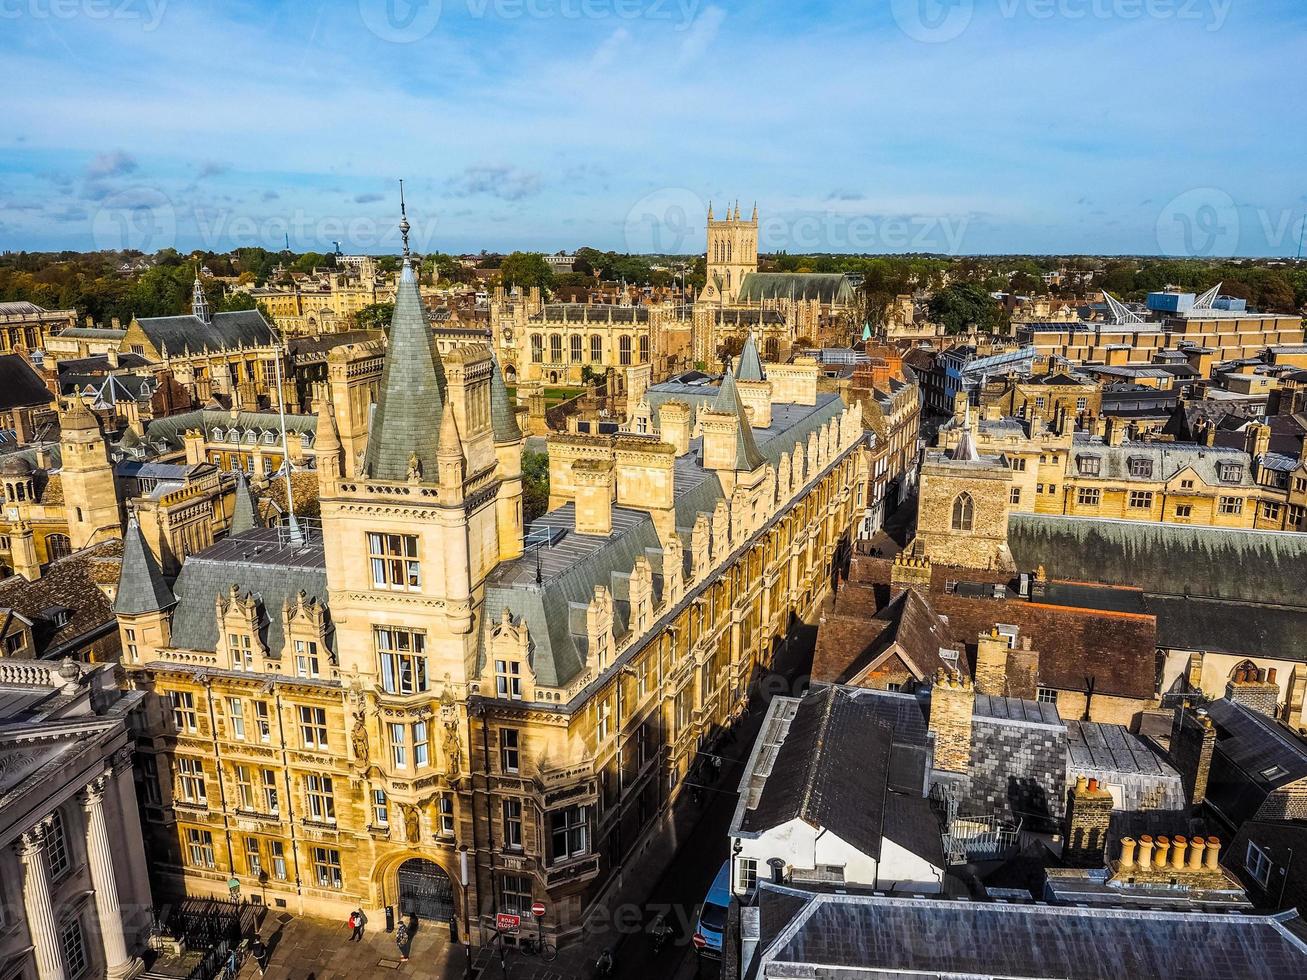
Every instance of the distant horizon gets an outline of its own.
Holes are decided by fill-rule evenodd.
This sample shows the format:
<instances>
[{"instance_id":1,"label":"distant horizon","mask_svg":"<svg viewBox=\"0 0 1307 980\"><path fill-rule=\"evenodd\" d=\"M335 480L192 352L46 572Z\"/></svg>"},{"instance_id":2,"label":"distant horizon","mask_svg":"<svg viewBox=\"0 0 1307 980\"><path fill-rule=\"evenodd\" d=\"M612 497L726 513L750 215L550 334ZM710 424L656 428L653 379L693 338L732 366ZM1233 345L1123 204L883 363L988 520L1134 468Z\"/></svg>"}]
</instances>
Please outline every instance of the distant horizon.
<instances>
[{"instance_id":1,"label":"distant horizon","mask_svg":"<svg viewBox=\"0 0 1307 980\"><path fill-rule=\"evenodd\" d=\"M126 247L226 250L250 244L303 251L398 252L398 177L405 177L415 250L557 252L560 241L584 241L606 252L695 254L704 248L707 204L761 207L761 249L797 253L1289 258L1297 256L1307 200L1302 174L1307 134L1283 108L1307 55L1307 4L1290 0L881 0L852 16L833 0L796 5L776 0L272 0L215 4L201 0L72 0L59 6L33 0L1 10L0 64L23 83L0 90L7 125L0 135L0 249L33 251ZM222 71L196 71L214 57Z\"/></svg>"}]
</instances>

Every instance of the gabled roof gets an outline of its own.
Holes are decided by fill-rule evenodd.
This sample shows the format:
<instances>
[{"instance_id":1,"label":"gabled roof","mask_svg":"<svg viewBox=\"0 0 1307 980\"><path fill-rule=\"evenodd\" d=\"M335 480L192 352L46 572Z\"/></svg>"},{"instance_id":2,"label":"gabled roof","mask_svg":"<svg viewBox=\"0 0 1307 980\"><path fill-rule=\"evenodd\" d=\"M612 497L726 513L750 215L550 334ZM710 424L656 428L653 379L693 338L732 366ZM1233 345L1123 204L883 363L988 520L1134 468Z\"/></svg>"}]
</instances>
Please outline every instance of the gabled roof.
<instances>
[{"instance_id":1,"label":"gabled roof","mask_svg":"<svg viewBox=\"0 0 1307 980\"><path fill-rule=\"evenodd\" d=\"M208 321L193 315L145 318L139 318L135 321L158 351L173 356L188 353L199 353L205 350L216 351L229 349L272 346L275 342L273 331L260 311L256 309L213 314Z\"/></svg>"},{"instance_id":2,"label":"gabled roof","mask_svg":"<svg viewBox=\"0 0 1307 980\"><path fill-rule=\"evenodd\" d=\"M17 354L0 355L0 410L9 410L20 407L45 405L54 400L54 396L25 358Z\"/></svg>"},{"instance_id":3,"label":"gabled roof","mask_svg":"<svg viewBox=\"0 0 1307 980\"><path fill-rule=\"evenodd\" d=\"M366 448L364 471L369 478L402 482L408 478L410 459L415 456L425 478L434 482L437 472L438 431L443 409L444 389L443 371L425 316L416 276L410 263L406 258L397 290L382 378Z\"/></svg>"}]
</instances>

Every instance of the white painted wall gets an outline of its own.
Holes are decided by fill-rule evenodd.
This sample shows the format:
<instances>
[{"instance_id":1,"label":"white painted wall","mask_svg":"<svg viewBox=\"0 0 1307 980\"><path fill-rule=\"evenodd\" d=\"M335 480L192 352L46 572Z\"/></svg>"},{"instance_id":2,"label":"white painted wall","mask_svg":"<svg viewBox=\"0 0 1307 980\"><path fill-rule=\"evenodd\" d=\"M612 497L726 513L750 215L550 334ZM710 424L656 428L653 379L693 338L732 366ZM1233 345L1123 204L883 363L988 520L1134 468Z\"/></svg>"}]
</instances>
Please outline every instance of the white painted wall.
<instances>
[{"instance_id":1,"label":"white painted wall","mask_svg":"<svg viewBox=\"0 0 1307 980\"><path fill-rule=\"evenodd\" d=\"M819 865L843 867L845 882L888 890L893 889L939 892L943 870L889 840L882 840L880 862L832 833L797 819L772 829L757 838L737 837L741 849L736 858L733 886L737 894L743 894L741 868L742 859L756 860L759 880L766 880L771 872L767 860L779 857L786 862L786 871L814 871Z\"/></svg>"}]
</instances>

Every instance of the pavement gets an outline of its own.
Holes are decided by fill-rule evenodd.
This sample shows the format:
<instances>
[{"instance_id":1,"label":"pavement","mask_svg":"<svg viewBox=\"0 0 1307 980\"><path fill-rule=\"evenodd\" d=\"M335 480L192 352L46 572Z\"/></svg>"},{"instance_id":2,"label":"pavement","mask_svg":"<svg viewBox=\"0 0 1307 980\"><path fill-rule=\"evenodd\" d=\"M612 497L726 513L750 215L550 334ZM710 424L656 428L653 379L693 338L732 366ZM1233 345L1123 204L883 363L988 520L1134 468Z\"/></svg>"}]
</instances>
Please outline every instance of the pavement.
<instances>
[{"instance_id":1,"label":"pavement","mask_svg":"<svg viewBox=\"0 0 1307 980\"><path fill-rule=\"evenodd\" d=\"M372 924L359 943L349 943L346 924L303 917L268 915L260 934L272 952L265 980L349 980L360 977L393 976L487 980L593 980L593 964L603 948L614 950L614 977L624 980L687 980L717 977L717 963L700 959L691 942L699 907L718 869L728 856L728 831L737 801L736 788L767 707L763 691L798 694L806 685L815 639L815 627L798 620L777 656L774 682L755 684L748 710L720 743L702 750L722 757L721 773L700 783L700 803L693 802L687 792L640 853L628 860L596 903L581 940L565 946L549 964L514 949L473 948L470 975L466 947L451 943L447 927L421 922L411 941L408 962L402 962L391 934ZM656 956L644 928L661 913L672 924L676 933ZM251 958L239 973L241 980L260 976Z\"/></svg>"}]
</instances>

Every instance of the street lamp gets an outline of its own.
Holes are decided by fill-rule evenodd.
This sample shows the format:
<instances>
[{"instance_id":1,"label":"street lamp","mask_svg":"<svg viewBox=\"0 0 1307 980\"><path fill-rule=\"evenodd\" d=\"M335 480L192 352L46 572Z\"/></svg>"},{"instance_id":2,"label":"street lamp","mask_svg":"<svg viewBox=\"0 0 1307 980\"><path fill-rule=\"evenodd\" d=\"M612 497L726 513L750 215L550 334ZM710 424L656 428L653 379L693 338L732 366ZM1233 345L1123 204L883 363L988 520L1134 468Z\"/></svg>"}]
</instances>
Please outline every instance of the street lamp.
<instances>
[{"instance_id":1,"label":"street lamp","mask_svg":"<svg viewBox=\"0 0 1307 980\"><path fill-rule=\"evenodd\" d=\"M464 928L465 966L465 977L470 978L471 972L469 899L468 898L469 872L468 845L465 843L459 846L460 872L460 880L462 888Z\"/></svg>"}]
</instances>

